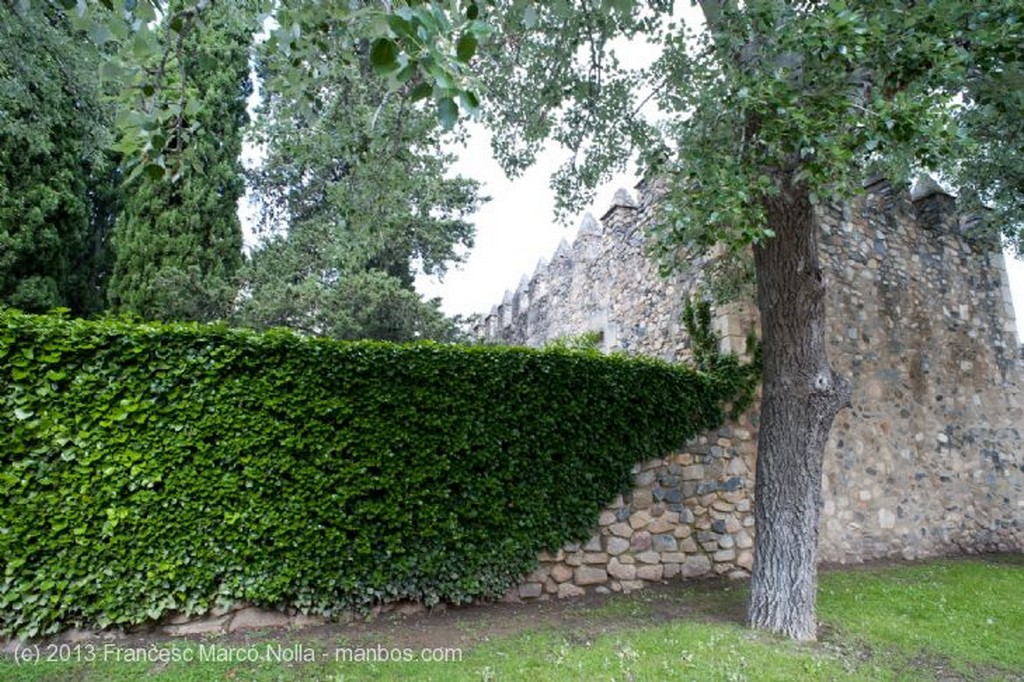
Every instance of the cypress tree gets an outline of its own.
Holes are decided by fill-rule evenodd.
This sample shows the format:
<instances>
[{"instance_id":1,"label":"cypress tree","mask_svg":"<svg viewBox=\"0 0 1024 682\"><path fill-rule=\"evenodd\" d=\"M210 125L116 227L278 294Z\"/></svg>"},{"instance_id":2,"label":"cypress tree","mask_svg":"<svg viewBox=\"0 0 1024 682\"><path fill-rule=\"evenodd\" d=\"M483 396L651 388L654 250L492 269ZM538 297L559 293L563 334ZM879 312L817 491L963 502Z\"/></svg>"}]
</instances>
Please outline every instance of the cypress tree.
<instances>
[{"instance_id":1,"label":"cypress tree","mask_svg":"<svg viewBox=\"0 0 1024 682\"><path fill-rule=\"evenodd\" d=\"M206 321L227 317L237 290L235 274L242 262L242 230L237 214L237 202L245 190L240 159L243 129L247 122L246 99L251 92L248 57L251 29L235 4L218 3L203 14L203 24L185 36L182 50L172 58L183 60L185 84L199 105L194 116L185 118L185 127L193 130L183 148L184 171L175 181L143 175L136 185L130 186L114 230L115 265L108 293L113 308L121 312L131 312L149 319Z\"/></svg>"}]
</instances>

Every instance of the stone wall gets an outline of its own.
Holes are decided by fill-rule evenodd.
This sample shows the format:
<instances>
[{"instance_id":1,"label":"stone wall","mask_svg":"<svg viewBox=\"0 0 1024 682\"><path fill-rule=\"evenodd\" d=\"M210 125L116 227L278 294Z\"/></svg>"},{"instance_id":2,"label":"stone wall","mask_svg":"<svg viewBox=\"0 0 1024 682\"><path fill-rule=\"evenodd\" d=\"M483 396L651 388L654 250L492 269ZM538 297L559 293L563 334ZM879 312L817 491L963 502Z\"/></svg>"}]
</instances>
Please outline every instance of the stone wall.
<instances>
[{"instance_id":1,"label":"stone wall","mask_svg":"<svg viewBox=\"0 0 1024 682\"><path fill-rule=\"evenodd\" d=\"M855 562L886 557L914 558L962 552L1024 551L1024 420L1021 358L1003 257L992 241L978 234L977 221L958 213L953 199L932 184L911 197L876 181L861 200L821 211L821 257L828 284L831 359L853 384L853 409L843 411L836 420L826 452L819 551L822 561ZM612 502L596 521L592 540L541 557L541 567L527 578L513 597L571 596L586 591L632 590L649 581L708 575L745 576L751 565L753 533L752 502L758 414L756 408L737 422L700 437L683 451L638 466L633 493ZM702 261L685 274L664 281L644 250L644 228L652 218L653 200L643 194L638 202L622 190L600 223L587 216L573 245L562 243L550 264L542 264L481 321L476 333L489 341L535 346L560 337L600 331L604 350L651 355L675 362L687 356L688 343L680 321L681 305L700 283ZM741 350L746 333L758 324L751 304L736 304L715 320L726 349Z\"/></svg>"}]
</instances>

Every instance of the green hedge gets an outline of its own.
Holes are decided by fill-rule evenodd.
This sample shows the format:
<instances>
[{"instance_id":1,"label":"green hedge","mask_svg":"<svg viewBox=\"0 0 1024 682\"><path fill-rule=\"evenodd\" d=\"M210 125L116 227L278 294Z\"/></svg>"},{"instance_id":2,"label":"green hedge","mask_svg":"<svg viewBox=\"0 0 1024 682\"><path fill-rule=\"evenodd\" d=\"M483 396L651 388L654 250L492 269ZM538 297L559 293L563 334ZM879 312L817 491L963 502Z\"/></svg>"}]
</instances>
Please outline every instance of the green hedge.
<instances>
[{"instance_id":1,"label":"green hedge","mask_svg":"<svg viewBox=\"0 0 1024 682\"><path fill-rule=\"evenodd\" d=\"M3 575L0 591L0 631L33 636L72 627L138 624L173 612L200 613L237 600L326 614L396 599L457 602L501 595L535 565L538 551L587 537L603 504L628 486L633 463L666 452L722 420L722 402L735 398L746 373L733 363L715 377L652 361L557 350L332 341L301 338L286 332L256 333L209 326L70 321L57 316L30 316L0 310L0 553Z\"/></svg>"}]
</instances>

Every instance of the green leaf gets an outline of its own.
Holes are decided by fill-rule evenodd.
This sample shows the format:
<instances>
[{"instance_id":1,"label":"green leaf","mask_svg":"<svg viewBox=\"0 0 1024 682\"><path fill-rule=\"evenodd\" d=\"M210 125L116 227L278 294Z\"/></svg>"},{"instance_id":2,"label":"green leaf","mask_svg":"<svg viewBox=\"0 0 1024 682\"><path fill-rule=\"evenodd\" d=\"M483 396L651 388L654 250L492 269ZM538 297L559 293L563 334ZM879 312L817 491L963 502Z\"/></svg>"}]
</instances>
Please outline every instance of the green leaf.
<instances>
[{"instance_id":1,"label":"green leaf","mask_svg":"<svg viewBox=\"0 0 1024 682\"><path fill-rule=\"evenodd\" d=\"M397 59L400 52L399 46L392 40L388 38L379 38L373 42L370 52L370 62L377 70L386 72L393 70L397 67Z\"/></svg>"},{"instance_id":2,"label":"green leaf","mask_svg":"<svg viewBox=\"0 0 1024 682\"><path fill-rule=\"evenodd\" d=\"M150 179L157 181L161 180L165 176L166 170L163 166L157 163L149 163L144 166L143 171Z\"/></svg>"},{"instance_id":3,"label":"green leaf","mask_svg":"<svg viewBox=\"0 0 1024 682\"><path fill-rule=\"evenodd\" d=\"M469 114L474 116L479 112L480 106L480 101L477 95L473 92L468 90L460 93L460 101Z\"/></svg>"},{"instance_id":4,"label":"green leaf","mask_svg":"<svg viewBox=\"0 0 1024 682\"><path fill-rule=\"evenodd\" d=\"M472 33L463 33L458 40L456 47L456 53L459 60L464 63L468 63L475 54L478 46L477 38Z\"/></svg>"},{"instance_id":5,"label":"green leaf","mask_svg":"<svg viewBox=\"0 0 1024 682\"><path fill-rule=\"evenodd\" d=\"M155 21L157 17L155 9L149 0L138 0L135 7L134 12L135 16L147 23L150 22Z\"/></svg>"},{"instance_id":6,"label":"green leaf","mask_svg":"<svg viewBox=\"0 0 1024 682\"><path fill-rule=\"evenodd\" d=\"M436 101L438 119L440 123L445 130L449 130L453 129L458 120L459 114L458 106L451 97L442 97Z\"/></svg>"},{"instance_id":7,"label":"green leaf","mask_svg":"<svg viewBox=\"0 0 1024 682\"><path fill-rule=\"evenodd\" d=\"M428 82L420 82L409 92L409 100L415 102L427 98L432 94L433 88Z\"/></svg>"},{"instance_id":8,"label":"green leaf","mask_svg":"<svg viewBox=\"0 0 1024 682\"><path fill-rule=\"evenodd\" d=\"M119 79L123 73L123 70L120 65L113 61L108 60L101 63L99 70L100 79L107 81L115 81Z\"/></svg>"},{"instance_id":9,"label":"green leaf","mask_svg":"<svg viewBox=\"0 0 1024 682\"><path fill-rule=\"evenodd\" d=\"M105 23L101 21L94 21L90 27L89 32L90 39L97 45L101 46L113 39L113 35L109 26Z\"/></svg>"}]
</instances>

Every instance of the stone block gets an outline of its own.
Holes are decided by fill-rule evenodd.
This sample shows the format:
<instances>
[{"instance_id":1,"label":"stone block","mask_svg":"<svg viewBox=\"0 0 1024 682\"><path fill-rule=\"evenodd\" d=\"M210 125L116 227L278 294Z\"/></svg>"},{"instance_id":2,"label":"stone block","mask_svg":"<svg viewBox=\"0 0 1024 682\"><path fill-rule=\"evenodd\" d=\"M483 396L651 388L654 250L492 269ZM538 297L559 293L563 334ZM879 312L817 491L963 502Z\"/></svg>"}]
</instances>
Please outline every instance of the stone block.
<instances>
[{"instance_id":1,"label":"stone block","mask_svg":"<svg viewBox=\"0 0 1024 682\"><path fill-rule=\"evenodd\" d=\"M652 518L648 512L643 509L632 514L629 519L629 526L635 530L644 528L651 522Z\"/></svg>"},{"instance_id":2,"label":"stone block","mask_svg":"<svg viewBox=\"0 0 1024 682\"><path fill-rule=\"evenodd\" d=\"M582 596L586 593L583 588L571 583L562 583L558 588L557 596L561 599Z\"/></svg>"},{"instance_id":3,"label":"stone block","mask_svg":"<svg viewBox=\"0 0 1024 682\"><path fill-rule=\"evenodd\" d=\"M704 479L704 466L701 464L694 464L696 465L684 466L682 469L681 476L683 480L690 481L698 481Z\"/></svg>"},{"instance_id":4,"label":"stone block","mask_svg":"<svg viewBox=\"0 0 1024 682\"><path fill-rule=\"evenodd\" d=\"M650 581L658 581L662 580L664 568L661 564L656 565L645 565L637 567L636 576L639 579Z\"/></svg>"},{"instance_id":5,"label":"stone block","mask_svg":"<svg viewBox=\"0 0 1024 682\"><path fill-rule=\"evenodd\" d=\"M629 538L633 535L633 528L627 523L620 522L614 524L609 527L611 534L618 537Z\"/></svg>"},{"instance_id":6,"label":"stone block","mask_svg":"<svg viewBox=\"0 0 1024 682\"><path fill-rule=\"evenodd\" d=\"M631 540L630 549L635 552L642 552L650 549L652 542L651 534L645 531L641 531L634 534Z\"/></svg>"},{"instance_id":7,"label":"stone block","mask_svg":"<svg viewBox=\"0 0 1024 682\"><path fill-rule=\"evenodd\" d=\"M731 562L735 560L736 556L735 550L730 548L731 549L722 549L714 553L713 558L716 563Z\"/></svg>"},{"instance_id":8,"label":"stone block","mask_svg":"<svg viewBox=\"0 0 1024 682\"><path fill-rule=\"evenodd\" d=\"M217 617L209 617L187 623L176 625L170 625L160 628L160 632L165 635L172 636L187 636L209 634L219 634L228 631L227 626L228 616L219 616ZM280 624L283 625L287 624L287 619Z\"/></svg>"},{"instance_id":9,"label":"stone block","mask_svg":"<svg viewBox=\"0 0 1024 682\"><path fill-rule=\"evenodd\" d=\"M559 549L557 552L553 553L546 551L541 552L538 557L541 562L558 562L563 560L565 555L563 550Z\"/></svg>"},{"instance_id":10,"label":"stone block","mask_svg":"<svg viewBox=\"0 0 1024 682\"><path fill-rule=\"evenodd\" d=\"M626 552L630 547L630 543L627 539L615 536L607 538L605 545L605 550L609 555L616 556Z\"/></svg>"},{"instance_id":11,"label":"stone block","mask_svg":"<svg viewBox=\"0 0 1024 682\"><path fill-rule=\"evenodd\" d=\"M606 564L609 559L609 554L602 552L588 552L584 554L583 563L586 565L591 565Z\"/></svg>"},{"instance_id":12,"label":"stone block","mask_svg":"<svg viewBox=\"0 0 1024 682\"><path fill-rule=\"evenodd\" d=\"M519 585L518 592L519 597L526 599L539 598L543 592L543 585L538 582L536 583L526 583Z\"/></svg>"},{"instance_id":13,"label":"stone block","mask_svg":"<svg viewBox=\"0 0 1024 682\"><path fill-rule=\"evenodd\" d=\"M688 537L683 539L679 543L679 551L689 554L695 554L699 549L696 542L693 537Z\"/></svg>"},{"instance_id":14,"label":"stone block","mask_svg":"<svg viewBox=\"0 0 1024 682\"><path fill-rule=\"evenodd\" d=\"M291 617L290 626L296 628L301 628L317 626L326 624L329 621L323 616L312 614L297 613Z\"/></svg>"},{"instance_id":15,"label":"stone block","mask_svg":"<svg viewBox=\"0 0 1024 682\"><path fill-rule=\"evenodd\" d=\"M672 532L675 528L675 524L669 522L663 518L655 518L645 529L653 535Z\"/></svg>"},{"instance_id":16,"label":"stone block","mask_svg":"<svg viewBox=\"0 0 1024 682\"><path fill-rule=\"evenodd\" d=\"M661 558L659 553L652 551L646 551L635 555L638 562L646 564L657 564L661 562Z\"/></svg>"},{"instance_id":17,"label":"stone block","mask_svg":"<svg viewBox=\"0 0 1024 682\"><path fill-rule=\"evenodd\" d=\"M641 488L633 491L631 505L636 510L644 510L650 507L654 501L653 493L649 490Z\"/></svg>"},{"instance_id":18,"label":"stone block","mask_svg":"<svg viewBox=\"0 0 1024 682\"><path fill-rule=\"evenodd\" d=\"M227 632L233 632L244 630L287 626L290 620L287 615L280 612L254 607L249 607L234 614L227 626Z\"/></svg>"},{"instance_id":19,"label":"stone block","mask_svg":"<svg viewBox=\"0 0 1024 682\"><path fill-rule=\"evenodd\" d=\"M652 485L656 478L656 471L652 469L648 469L641 472L634 477L634 484L638 487L647 487Z\"/></svg>"},{"instance_id":20,"label":"stone block","mask_svg":"<svg viewBox=\"0 0 1024 682\"><path fill-rule=\"evenodd\" d=\"M564 562L568 565L574 567L582 565L584 553L581 551L573 551L575 552L567 553L565 556Z\"/></svg>"},{"instance_id":21,"label":"stone block","mask_svg":"<svg viewBox=\"0 0 1024 682\"><path fill-rule=\"evenodd\" d=\"M635 579L637 570L635 565L625 564L620 563L617 559L612 558L607 565L607 572L612 577L621 580L631 580Z\"/></svg>"},{"instance_id":22,"label":"stone block","mask_svg":"<svg viewBox=\"0 0 1024 682\"><path fill-rule=\"evenodd\" d=\"M608 581L608 574L605 568L601 568L592 566L581 566L574 571L574 580L575 584L581 586L604 583Z\"/></svg>"},{"instance_id":23,"label":"stone block","mask_svg":"<svg viewBox=\"0 0 1024 682\"><path fill-rule=\"evenodd\" d=\"M651 547L653 551L660 552L677 552L678 546L677 540L672 534L666 533L665 534L653 535Z\"/></svg>"},{"instance_id":24,"label":"stone block","mask_svg":"<svg viewBox=\"0 0 1024 682\"><path fill-rule=\"evenodd\" d=\"M523 582L532 582L543 583L550 573L550 566L542 565L526 576Z\"/></svg>"},{"instance_id":25,"label":"stone block","mask_svg":"<svg viewBox=\"0 0 1024 682\"><path fill-rule=\"evenodd\" d=\"M680 575L685 578L692 578L706 576L712 572L712 563L708 557L703 555L694 555L687 558L686 562L682 565Z\"/></svg>"},{"instance_id":26,"label":"stone block","mask_svg":"<svg viewBox=\"0 0 1024 682\"><path fill-rule=\"evenodd\" d=\"M573 574L573 569L564 564L557 564L551 567L550 572L551 579L558 583L563 583L571 579Z\"/></svg>"}]
</instances>

